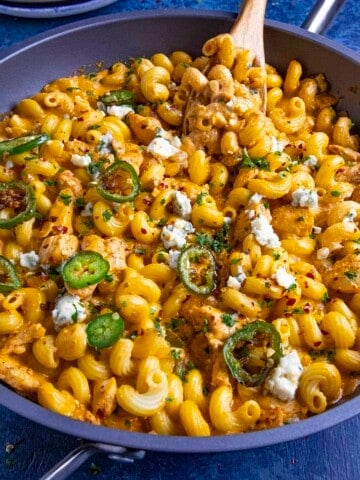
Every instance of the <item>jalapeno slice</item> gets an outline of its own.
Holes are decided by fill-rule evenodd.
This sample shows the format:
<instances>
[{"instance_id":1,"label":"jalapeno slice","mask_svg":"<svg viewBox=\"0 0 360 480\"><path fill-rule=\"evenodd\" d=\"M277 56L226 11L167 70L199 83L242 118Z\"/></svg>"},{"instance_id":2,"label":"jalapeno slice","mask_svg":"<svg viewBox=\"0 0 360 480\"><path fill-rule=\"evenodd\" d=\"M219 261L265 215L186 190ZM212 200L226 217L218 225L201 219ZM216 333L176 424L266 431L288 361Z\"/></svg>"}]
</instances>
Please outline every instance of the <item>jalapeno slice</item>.
<instances>
[{"instance_id":1,"label":"jalapeno slice","mask_svg":"<svg viewBox=\"0 0 360 480\"><path fill-rule=\"evenodd\" d=\"M32 187L19 180L13 180L15 181L0 183L0 229L10 229L23 222L35 216L36 210L36 201L34 192ZM6 208L11 208L15 213L15 215L9 218L1 218L1 211Z\"/></svg>"},{"instance_id":2,"label":"jalapeno slice","mask_svg":"<svg viewBox=\"0 0 360 480\"><path fill-rule=\"evenodd\" d=\"M23 285L22 284L17 274L16 270L14 266L6 257L0 256L0 293L7 293L19 288Z\"/></svg>"},{"instance_id":3,"label":"jalapeno slice","mask_svg":"<svg viewBox=\"0 0 360 480\"><path fill-rule=\"evenodd\" d=\"M134 93L128 90L115 90L98 98L101 103L107 106L110 105L133 105L134 101Z\"/></svg>"},{"instance_id":4,"label":"jalapeno slice","mask_svg":"<svg viewBox=\"0 0 360 480\"><path fill-rule=\"evenodd\" d=\"M111 312L99 316L90 321L86 328L87 341L89 345L98 349L106 348L111 346L123 335L124 329L124 319L116 312Z\"/></svg>"},{"instance_id":5,"label":"jalapeno slice","mask_svg":"<svg viewBox=\"0 0 360 480\"><path fill-rule=\"evenodd\" d=\"M282 354L281 347L281 341L279 333L273 325L264 321L255 321L236 331L232 336L228 338L223 347L223 357L232 375L238 382L247 386L257 386L263 383L271 370L278 364ZM262 353L261 357L258 353Z\"/></svg>"},{"instance_id":6,"label":"jalapeno slice","mask_svg":"<svg viewBox=\"0 0 360 480\"><path fill-rule=\"evenodd\" d=\"M140 190L140 181L133 167L127 161L117 160L106 169L101 175L96 188L98 193L104 198L110 201L118 203L122 203L133 200L138 194Z\"/></svg>"},{"instance_id":7,"label":"jalapeno slice","mask_svg":"<svg viewBox=\"0 0 360 480\"><path fill-rule=\"evenodd\" d=\"M29 151L38 146L50 140L50 136L45 133L42 134L25 136L7 140L0 142L0 158L7 153L11 155L16 155L24 152Z\"/></svg>"},{"instance_id":8,"label":"jalapeno slice","mask_svg":"<svg viewBox=\"0 0 360 480\"><path fill-rule=\"evenodd\" d=\"M62 270L62 275L65 283L72 288L77 289L84 288L99 282L105 277L108 272L110 266L108 261L99 253L91 251L81 251L73 256L64 263Z\"/></svg>"},{"instance_id":9,"label":"jalapeno slice","mask_svg":"<svg viewBox=\"0 0 360 480\"><path fill-rule=\"evenodd\" d=\"M215 260L211 252L205 248L197 246L191 246L182 252L178 260L178 269L180 278L185 287L191 292L200 295L208 295L215 289L216 283L216 267Z\"/></svg>"}]
</instances>

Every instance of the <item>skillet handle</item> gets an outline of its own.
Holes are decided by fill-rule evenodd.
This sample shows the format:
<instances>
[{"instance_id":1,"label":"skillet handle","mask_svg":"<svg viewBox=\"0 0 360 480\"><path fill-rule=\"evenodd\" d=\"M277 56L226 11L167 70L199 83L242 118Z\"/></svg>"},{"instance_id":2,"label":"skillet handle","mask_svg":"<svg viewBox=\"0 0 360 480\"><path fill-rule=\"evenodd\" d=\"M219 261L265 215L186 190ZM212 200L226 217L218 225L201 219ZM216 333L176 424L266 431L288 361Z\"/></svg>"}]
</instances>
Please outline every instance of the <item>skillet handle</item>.
<instances>
[{"instance_id":1,"label":"skillet handle","mask_svg":"<svg viewBox=\"0 0 360 480\"><path fill-rule=\"evenodd\" d=\"M141 450L135 450L129 449L119 446L110 445L98 442L99 443L93 443L89 442L82 445L72 451L55 466L41 477L40 480L64 480L77 470L88 458L97 453L106 453L110 459L123 463L132 463L136 460L144 459L145 451Z\"/></svg>"},{"instance_id":2,"label":"skillet handle","mask_svg":"<svg viewBox=\"0 0 360 480\"><path fill-rule=\"evenodd\" d=\"M337 14L345 0L318 0L315 4L307 17L303 23L301 27L313 33L324 34Z\"/></svg>"}]
</instances>

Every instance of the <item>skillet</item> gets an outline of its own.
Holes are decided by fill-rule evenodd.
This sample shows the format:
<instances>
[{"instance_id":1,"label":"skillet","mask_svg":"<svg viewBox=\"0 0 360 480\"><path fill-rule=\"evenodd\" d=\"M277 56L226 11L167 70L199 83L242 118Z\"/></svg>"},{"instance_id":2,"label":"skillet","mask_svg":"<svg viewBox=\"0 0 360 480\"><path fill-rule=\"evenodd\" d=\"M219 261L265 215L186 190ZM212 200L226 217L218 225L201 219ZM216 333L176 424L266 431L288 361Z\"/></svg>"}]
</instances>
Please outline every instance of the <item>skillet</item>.
<instances>
[{"instance_id":1,"label":"skillet","mask_svg":"<svg viewBox=\"0 0 360 480\"><path fill-rule=\"evenodd\" d=\"M116 61L142 55L147 56L157 51L169 52L179 48L198 55L202 44L207 38L228 30L235 16L227 13L201 10L194 15L194 10L168 10L140 12L100 17L78 22L48 32L7 51L0 61L0 85L6 85L6 90L2 88L0 94L0 111L10 110L20 99L35 93L46 83L58 77L72 74L81 67L91 72L97 62L103 61L104 65L110 65ZM233 451L266 446L302 437L325 429L360 413L360 397L355 394L344 402L321 414L294 424L270 430L236 435L205 438L177 437L165 437L115 430L79 422L48 411L18 395L0 383L0 404L38 423L92 442L71 453L67 459L42 478L46 479L65 478L87 457L98 450L107 452L112 458L124 461L142 457L144 450L181 453ZM303 64L306 74L324 72L331 83L333 93L340 98L339 109L347 111L356 122L360 123L360 55L331 41L293 26L289 26L273 21L267 21L265 32L266 59L283 73L289 61L296 57ZM317 30L325 28L326 23L317 24L315 15L306 22L309 29ZM340 2L331 2L333 7Z\"/></svg>"}]
</instances>

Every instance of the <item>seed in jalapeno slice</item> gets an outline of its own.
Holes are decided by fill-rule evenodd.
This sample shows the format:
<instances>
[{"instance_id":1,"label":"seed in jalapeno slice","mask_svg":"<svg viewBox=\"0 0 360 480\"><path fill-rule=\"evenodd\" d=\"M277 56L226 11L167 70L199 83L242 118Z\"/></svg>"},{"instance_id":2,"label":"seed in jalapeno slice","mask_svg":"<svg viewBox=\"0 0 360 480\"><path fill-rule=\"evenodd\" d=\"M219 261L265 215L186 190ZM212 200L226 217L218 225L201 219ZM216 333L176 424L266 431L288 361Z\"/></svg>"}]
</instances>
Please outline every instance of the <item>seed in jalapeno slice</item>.
<instances>
[{"instance_id":1,"label":"seed in jalapeno slice","mask_svg":"<svg viewBox=\"0 0 360 480\"><path fill-rule=\"evenodd\" d=\"M62 270L62 275L65 283L72 288L77 289L84 288L100 282L107 274L110 266L108 261L99 253L91 251L81 251L73 256L64 263Z\"/></svg>"},{"instance_id":2,"label":"seed in jalapeno slice","mask_svg":"<svg viewBox=\"0 0 360 480\"><path fill-rule=\"evenodd\" d=\"M45 133L42 134L25 136L7 140L0 142L0 158L7 153L11 155L16 155L24 152L29 151L38 146L45 143L50 140L50 136Z\"/></svg>"},{"instance_id":3,"label":"seed in jalapeno slice","mask_svg":"<svg viewBox=\"0 0 360 480\"><path fill-rule=\"evenodd\" d=\"M31 186L20 180L13 180L15 181L0 183L0 229L10 229L21 223L35 216L36 210L36 201L34 192ZM6 218L1 215L2 209L9 209L15 212L14 216Z\"/></svg>"},{"instance_id":4,"label":"seed in jalapeno slice","mask_svg":"<svg viewBox=\"0 0 360 480\"><path fill-rule=\"evenodd\" d=\"M22 284L17 274L16 270L14 266L6 257L0 256L0 293L7 293L19 288L23 285Z\"/></svg>"},{"instance_id":5,"label":"seed in jalapeno slice","mask_svg":"<svg viewBox=\"0 0 360 480\"><path fill-rule=\"evenodd\" d=\"M277 365L282 355L280 335L273 325L264 321L255 321L246 325L226 340L223 347L223 357L233 377L240 383L250 387L257 386L263 383L268 375L271 369Z\"/></svg>"},{"instance_id":6,"label":"seed in jalapeno slice","mask_svg":"<svg viewBox=\"0 0 360 480\"><path fill-rule=\"evenodd\" d=\"M190 292L200 295L209 295L215 288L216 284L215 280L216 274L216 267L215 260L211 252L205 248L197 246L191 246L182 252L178 260L178 269L181 281Z\"/></svg>"},{"instance_id":7,"label":"seed in jalapeno slice","mask_svg":"<svg viewBox=\"0 0 360 480\"><path fill-rule=\"evenodd\" d=\"M112 313L107 313L94 318L86 327L87 341L89 345L98 349L106 348L111 346L123 335L124 329L124 319L116 312L110 312Z\"/></svg>"},{"instance_id":8,"label":"seed in jalapeno slice","mask_svg":"<svg viewBox=\"0 0 360 480\"><path fill-rule=\"evenodd\" d=\"M133 200L138 194L140 190L140 181L133 167L127 161L117 160L112 164L102 173L96 186L97 192L104 198L110 201L118 203L122 203Z\"/></svg>"}]
</instances>

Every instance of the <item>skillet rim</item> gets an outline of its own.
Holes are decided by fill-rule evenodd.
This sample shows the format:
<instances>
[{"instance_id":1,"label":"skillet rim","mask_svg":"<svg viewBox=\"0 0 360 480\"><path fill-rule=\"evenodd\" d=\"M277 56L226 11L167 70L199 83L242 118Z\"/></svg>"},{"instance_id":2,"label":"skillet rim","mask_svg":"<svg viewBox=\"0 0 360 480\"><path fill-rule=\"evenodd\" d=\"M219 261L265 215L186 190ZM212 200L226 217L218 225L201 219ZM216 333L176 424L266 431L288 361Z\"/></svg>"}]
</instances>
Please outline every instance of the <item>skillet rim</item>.
<instances>
[{"instance_id":1,"label":"skillet rim","mask_svg":"<svg viewBox=\"0 0 360 480\"><path fill-rule=\"evenodd\" d=\"M244 450L263 447L298 439L327 429L355 416L360 413L360 395L351 397L342 403L334 406L323 413L285 426L242 434L223 435L208 437L163 436L144 433L129 432L90 424L69 418L50 411L27 399L0 383L0 404L29 420L57 431L87 440L145 450L178 453L209 453ZM1 51L0 55L4 55L0 60L0 68L6 61L27 50L72 32L90 29L97 26L124 21L173 17L194 18L195 9L178 9L134 11L100 16L73 22L48 30ZM289 34L297 38L309 40L314 43L345 58L350 62L360 66L360 52L355 51L332 40L304 30L299 27L268 19L264 24L268 28ZM196 9L196 17L217 20L233 20L236 15L230 12Z\"/></svg>"}]
</instances>

